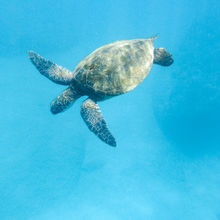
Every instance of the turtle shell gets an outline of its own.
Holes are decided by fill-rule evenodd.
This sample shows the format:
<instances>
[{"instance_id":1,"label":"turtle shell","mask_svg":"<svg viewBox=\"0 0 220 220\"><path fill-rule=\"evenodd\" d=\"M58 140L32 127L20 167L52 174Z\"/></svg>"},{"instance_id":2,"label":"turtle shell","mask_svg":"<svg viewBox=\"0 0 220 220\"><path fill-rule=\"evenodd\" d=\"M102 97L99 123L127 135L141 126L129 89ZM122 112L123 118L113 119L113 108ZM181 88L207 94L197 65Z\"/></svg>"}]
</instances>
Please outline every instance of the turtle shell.
<instances>
[{"instance_id":1,"label":"turtle shell","mask_svg":"<svg viewBox=\"0 0 220 220\"><path fill-rule=\"evenodd\" d=\"M89 91L95 94L101 93L107 96L112 96L121 94L129 91L135 88L138 84L142 82L149 72L151 68L153 61L153 49L153 38L149 38L147 39L139 39L118 41L111 43L99 48L93 52L85 58L79 63L74 71L74 79L80 86L85 91Z\"/></svg>"}]
</instances>

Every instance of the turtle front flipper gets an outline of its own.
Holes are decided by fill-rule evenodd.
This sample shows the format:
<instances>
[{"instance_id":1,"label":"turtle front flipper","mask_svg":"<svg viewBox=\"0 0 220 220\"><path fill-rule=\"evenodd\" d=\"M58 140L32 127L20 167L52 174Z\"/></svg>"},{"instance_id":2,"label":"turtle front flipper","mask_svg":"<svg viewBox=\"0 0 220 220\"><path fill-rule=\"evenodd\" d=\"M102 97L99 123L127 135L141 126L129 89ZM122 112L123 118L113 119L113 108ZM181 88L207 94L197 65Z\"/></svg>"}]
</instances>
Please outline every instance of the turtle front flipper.
<instances>
[{"instance_id":1,"label":"turtle front flipper","mask_svg":"<svg viewBox=\"0 0 220 220\"><path fill-rule=\"evenodd\" d=\"M81 107L81 115L86 124L90 130L94 133L103 141L111 146L115 147L116 146L116 142L115 139L108 129L107 124L101 112L97 103L96 103L92 100L88 98L83 103Z\"/></svg>"},{"instance_id":2,"label":"turtle front flipper","mask_svg":"<svg viewBox=\"0 0 220 220\"><path fill-rule=\"evenodd\" d=\"M69 87L60 94L57 98L52 101L51 106L51 112L54 114L60 113L60 112L64 111L70 107L77 99L81 97L81 93L80 95L74 88L70 87Z\"/></svg>"},{"instance_id":3,"label":"turtle front flipper","mask_svg":"<svg viewBox=\"0 0 220 220\"><path fill-rule=\"evenodd\" d=\"M65 85L69 85L73 78L73 73L70 71L42 57L38 54L32 51L30 51L29 50L28 55L31 61L39 71L40 73L52 81L58 84Z\"/></svg>"}]
</instances>

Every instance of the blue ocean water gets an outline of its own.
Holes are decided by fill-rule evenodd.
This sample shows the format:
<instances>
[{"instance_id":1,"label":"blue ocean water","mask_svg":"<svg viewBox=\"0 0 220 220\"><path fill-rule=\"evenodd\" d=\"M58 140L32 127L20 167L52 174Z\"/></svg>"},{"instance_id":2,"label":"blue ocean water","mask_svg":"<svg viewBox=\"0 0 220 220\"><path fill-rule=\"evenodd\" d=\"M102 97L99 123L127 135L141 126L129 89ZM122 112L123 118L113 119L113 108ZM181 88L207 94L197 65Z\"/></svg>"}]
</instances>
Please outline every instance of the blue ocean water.
<instances>
[{"instance_id":1,"label":"blue ocean water","mask_svg":"<svg viewBox=\"0 0 220 220\"><path fill-rule=\"evenodd\" d=\"M173 1L152 0L70 1L33 0L29 1L8 0L1 2L0 13L0 57L1 71L0 90L1 94L0 129L0 220L61 220L65 219L114 220L147 220L220 220L220 215L220 110L220 67L219 63L220 45L220 2L216 0L185 0ZM112 148L105 144L89 131L80 116L80 105L85 98L79 99L71 109L59 115L52 115L49 109L50 103L65 87L53 83L41 75L30 62L27 56L27 50L33 50L45 57L69 69L73 70L77 63L95 49L105 44L118 40L150 37L159 32L159 37L155 40L155 47L164 47L173 54L175 62L171 67L154 66L145 81L131 92L106 101L99 104L111 130L117 141L117 148Z\"/></svg>"}]
</instances>

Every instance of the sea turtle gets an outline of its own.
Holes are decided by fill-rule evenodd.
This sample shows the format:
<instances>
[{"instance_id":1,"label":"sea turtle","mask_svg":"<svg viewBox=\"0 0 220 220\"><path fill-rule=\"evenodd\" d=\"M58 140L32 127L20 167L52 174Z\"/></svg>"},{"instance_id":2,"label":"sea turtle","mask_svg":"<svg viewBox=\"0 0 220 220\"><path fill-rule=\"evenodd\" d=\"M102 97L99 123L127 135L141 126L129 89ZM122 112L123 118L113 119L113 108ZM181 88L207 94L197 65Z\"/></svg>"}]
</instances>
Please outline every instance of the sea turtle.
<instances>
[{"instance_id":1,"label":"sea turtle","mask_svg":"<svg viewBox=\"0 0 220 220\"><path fill-rule=\"evenodd\" d=\"M163 48L154 49L153 42L156 36L145 39L137 39L117 41L106 45L99 48L86 57L78 64L73 72L66 69L44 58L32 51L28 52L29 57L32 62L39 71L42 74L57 84L68 85L68 88L61 93L57 98L52 101L51 106L51 113L56 114L62 112L72 105L80 96L89 96L82 104L81 109L81 115L90 130L96 134L102 141L112 146L116 146L116 142L115 139L109 130L106 122L101 112L97 102L125 93L135 88L138 84L142 82L149 72L153 63L165 66L170 66L173 62L172 55Z\"/></svg>"}]
</instances>

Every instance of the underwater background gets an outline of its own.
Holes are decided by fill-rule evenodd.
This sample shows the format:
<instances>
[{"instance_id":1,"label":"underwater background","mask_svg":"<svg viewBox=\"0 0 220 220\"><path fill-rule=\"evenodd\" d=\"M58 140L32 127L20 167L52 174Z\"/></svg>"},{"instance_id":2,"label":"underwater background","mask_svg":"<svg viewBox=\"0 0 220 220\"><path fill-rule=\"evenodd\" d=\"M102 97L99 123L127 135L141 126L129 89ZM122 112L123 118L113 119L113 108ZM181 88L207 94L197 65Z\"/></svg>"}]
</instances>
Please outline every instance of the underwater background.
<instances>
[{"instance_id":1,"label":"underwater background","mask_svg":"<svg viewBox=\"0 0 220 220\"><path fill-rule=\"evenodd\" d=\"M130 219L135 220L220 220L220 61L220 1L214 0L169 0L165 1L159 0L102 0L65 1L39 0L9 0L1 1L0 12L0 78L1 107L0 112L0 220L61 220L65 219L118 220ZM113 148L100 141L94 134L89 131L79 114L81 104L85 97L80 98L68 111L55 116L50 113L50 103L65 87L53 83L39 73L28 59L27 51L32 50L64 67L73 70L77 63L95 49L105 44L118 40L150 37L158 33L158 37L154 42L155 47L164 47L174 55L174 64L168 67L154 65L149 75L136 89L131 92L100 103L100 107L111 131L117 140L117 147Z\"/></svg>"}]
</instances>

